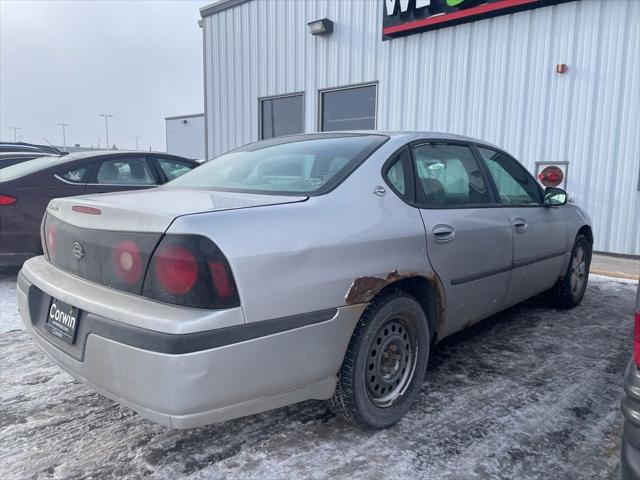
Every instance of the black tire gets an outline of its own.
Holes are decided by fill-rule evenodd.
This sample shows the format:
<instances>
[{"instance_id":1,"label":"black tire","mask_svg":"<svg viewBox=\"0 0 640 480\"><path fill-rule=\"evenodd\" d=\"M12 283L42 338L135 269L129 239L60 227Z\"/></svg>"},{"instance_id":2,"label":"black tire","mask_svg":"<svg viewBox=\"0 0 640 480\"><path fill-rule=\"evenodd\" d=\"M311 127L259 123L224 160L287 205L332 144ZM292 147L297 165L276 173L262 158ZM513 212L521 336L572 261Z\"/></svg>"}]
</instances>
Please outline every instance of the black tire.
<instances>
[{"instance_id":1,"label":"black tire","mask_svg":"<svg viewBox=\"0 0 640 480\"><path fill-rule=\"evenodd\" d=\"M329 406L339 416L362 427L377 429L389 427L399 421L407 412L418 395L425 375L430 349L430 332L428 322L422 307L414 298L398 290L393 290L379 296L367 307L355 329L338 375L338 381L333 398L329 400Z\"/></svg>"},{"instance_id":2,"label":"black tire","mask_svg":"<svg viewBox=\"0 0 640 480\"><path fill-rule=\"evenodd\" d=\"M592 244L586 236L580 234L576 238L572 251L567 270L554 286L549 292L549 296L554 306L558 308L567 309L573 308L580 304L584 295L588 281L589 270L592 254Z\"/></svg>"}]
</instances>

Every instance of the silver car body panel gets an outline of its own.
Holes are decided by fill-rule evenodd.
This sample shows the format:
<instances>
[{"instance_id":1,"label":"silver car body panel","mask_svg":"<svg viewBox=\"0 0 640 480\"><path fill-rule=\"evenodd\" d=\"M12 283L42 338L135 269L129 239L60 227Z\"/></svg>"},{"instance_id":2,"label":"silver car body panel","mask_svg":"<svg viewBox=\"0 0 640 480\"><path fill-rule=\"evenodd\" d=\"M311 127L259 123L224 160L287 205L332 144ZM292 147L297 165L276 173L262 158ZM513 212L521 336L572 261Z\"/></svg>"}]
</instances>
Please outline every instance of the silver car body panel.
<instances>
[{"instance_id":1,"label":"silver car body panel","mask_svg":"<svg viewBox=\"0 0 640 480\"><path fill-rule=\"evenodd\" d=\"M430 262L442 281L446 299L446 317L443 330L438 332L439 339L460 330L500 310L509 284L513 239L510 225L500 208L438 209L421 210L427 234L426 238ZM441 241L433 232L443 226L449 227L454 233L453 237Z\"/></svg>"},{"instance_id":2,"label":"silver car body panel","mask_svg":"<svg viewBox=\"0 0 640 480\"><path fill-rule=\"evenodd\" d=\"M49 291L51 285L40 269L33 268L38 259L31 259L25 265L17 288L18 305L25 325L32 336L49 356L66 371L79 380L90 385L101 393L136 410L143 416L159 423L177 428L187 428L225 420L278 407L308 399L325 399L331 396L335 387L336 376L353 330L364 308L362 304L338 309L333 318L326 321L221 347L183 354L165 354L137 348L97 335L88 335L83 361L79 361L57 347L38 330L34 328L30 312L28 289L34 287ZM129 321L133 323L146 323L144 309L130 310ZM92 313L109 316L111 309L106 306L94 305ZM180 316L176 314L175 323L182 322Z\"/></svg>"},{"instance_id":3,"label":"silver car body panel","mask_svg":"<svg viewBox=\"0 0 640 480\"><path fill-rule=\"evenodd\" d=\"M164 232L177 216L203 212L211 212L304 201L308 197L300 196L259 195L231 192L214 192L202 189L183 189L159 187L142 191L126 191L55 199L50 202L47 211L61 220L81 228L91 228L101 230L147 232L157 233ZM99 215L81 214L73 211L73 207L80 205L100 210Z\"/></svg>"},{"instance_id":4,"label":"silver car body panel","mask_svg":"<svg viewBox=\"0 0 640 480\"><path fill-rule=\"evenodd\" d=\"M347 345L361 313L380 289L407 278L424 280L439 307L427 315L437 340L553 285L565 269L576 232L590 221L576 206L511 208L498 205L487 208L453 209L418 209L398 197L382 177L383 164L399 149L414 140L476 141L451 134L389 133L389 139L332 192L317 196L262 195L164 187L137 193L107 194L52 201L48 212L66 222L92 229L145 231L203 235L213 240L227 258L237 286L241 306L230 310L208 311L173 306L110 289L64 273L40 257L27 261L23 268L18 294L23 322L48 354L62 367L101 392L159 422L177 427L190 427L241 416L311 398L330 398ZM95 334L87 335L83 362L70 357L35 328L27 293L32 287L92 314L151 332L176 335L231 329L241 325L252 329L312 312L336 310L333 317L212 348L180 353L151 351ZM450 225L457 233L451 242L438 242L432 230L439 225ZM73 204L101 209L100 216L74 212ZM525 218L528 228L523 233L514 230L514 218Z\"/></svg>"}]
</instances>

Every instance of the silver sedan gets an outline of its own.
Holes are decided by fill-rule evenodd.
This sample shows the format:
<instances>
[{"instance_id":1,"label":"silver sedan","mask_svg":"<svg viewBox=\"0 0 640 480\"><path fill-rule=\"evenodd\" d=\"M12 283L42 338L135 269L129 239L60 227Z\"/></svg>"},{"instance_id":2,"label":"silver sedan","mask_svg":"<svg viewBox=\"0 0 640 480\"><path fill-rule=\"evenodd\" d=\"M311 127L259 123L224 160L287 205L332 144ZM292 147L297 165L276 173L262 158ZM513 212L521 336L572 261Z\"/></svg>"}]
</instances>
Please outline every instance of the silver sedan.
<instances>
[{"instance_id":1,"label":"silver sedan","mask_svg":"<svg viewBox=\"0 0 640 480\"><path fill-rule=\"evenodd\" d=\"M566 203L566 192L552 188L544 191L523 166L497 146L466 137L432 133L343 132L292 136L254 143L216 158L165 186L142 192L126 192L59 199L50 202L42 226L43 256L26 261L18 279L18 305L28 331L50 357L73 376L153 421L178 428L188 428L247 415L309 399L323 399L342 417L365 427L385 428L406 414L422 385L431 348L437 341L533 295L545 292L558 308L572 308L581 301L586 287L593 241L589 218L579 207Z\"/></svg>"}]
</instances>

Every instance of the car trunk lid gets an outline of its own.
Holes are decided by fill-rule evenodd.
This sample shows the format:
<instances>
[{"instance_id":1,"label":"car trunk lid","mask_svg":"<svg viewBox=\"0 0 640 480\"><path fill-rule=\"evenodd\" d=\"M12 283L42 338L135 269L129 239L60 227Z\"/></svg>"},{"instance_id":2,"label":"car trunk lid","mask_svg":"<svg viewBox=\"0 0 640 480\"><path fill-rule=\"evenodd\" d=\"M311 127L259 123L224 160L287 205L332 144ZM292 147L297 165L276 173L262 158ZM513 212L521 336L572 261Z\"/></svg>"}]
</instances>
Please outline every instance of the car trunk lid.
<instances>
[{"instance_id":1,"label":"car trunk lid","mask_svg":"<svg viewBox=\"0 0 640 480\"><path fill-rule=\"evenodd\" d=\"M184 189L164 187L134 192L120 192L82 196L51 200L47 211L63 222L82 228L89 228L101 230L163 233L176 217L192 214L227 210L259 207L304 201L309 197L303 196L263 195L246 193L215 191L204 189Z\"/></svg>"}]
</instances>

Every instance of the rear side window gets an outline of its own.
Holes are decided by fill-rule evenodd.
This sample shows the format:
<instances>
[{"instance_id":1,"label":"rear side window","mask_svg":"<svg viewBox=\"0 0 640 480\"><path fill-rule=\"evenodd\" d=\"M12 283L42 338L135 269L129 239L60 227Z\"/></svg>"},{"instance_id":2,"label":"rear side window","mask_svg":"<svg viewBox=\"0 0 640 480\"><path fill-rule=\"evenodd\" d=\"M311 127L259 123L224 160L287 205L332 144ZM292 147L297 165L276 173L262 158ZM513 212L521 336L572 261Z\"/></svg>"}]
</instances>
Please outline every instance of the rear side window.
<instances>
[{"instance_id":1,"label":"rear side window","mask_svg":"<svg viewBox=\"0 0 640 480\"><path fill-rule=\"evenodd\" d=\"M164 173L169 181L173 180L181 176L191 170L194 166L186 163L164 158L158 158L157 160L159 165L161 169Z\"/></svg>"},{"instance_id":2,"label":"rear side window","mask_svg":"<svg viewBox=\"0 0 640 480\"><path fill-rule=\"evenodd\" d=\"M154 185L155 181L147 163L145 159L141 158L118 158L109 160L102 161L99 166L96 179L98 184L117 185Z\"/></svg>"},{"instance_id":3,"label":"rear side window","mask_svg":"<svg viewBox=\"0 0 640 480\"><path fill-rule=\"evenodd\" d=\"M72 169L63 171L56 174L63 179L70 182L76 183L80 183L84 179L86 174L89 166L86 165L82 166L78 166Z\"/></svg>"},{"instance_id":4,"label":"rear side window","mask_svg":"<svg viewBox=\"0 0 640 480\"><path fill-rule=\"evenodd\" d=\"M414 193L410 183L411 181L411 176L410 172L411 166L411 160L409 151L407 148L403 148L400 152L395 154L389 162L384 172L384 176L389 185L403 198L407 199Z\"/></svg>"},{"instance_id":5,"label":"rear side window","mask_svg":"<svg viewBox=\"0 0 640 480\"><path fill-rule=\"evenodd\" d=\"M425 144L414 147L414 157L416 178L416 194L418 203L435 207L467 206L492 203L489 192L480 168L470 148L462 145L436 144Z\"/></svg>"},{"instance_id":6,"label":"rear side window","mask_svg":"<svg viewBox=\"0 0 640 480\"><path fill-rule=\"evenodd\" d=\"M496 186L500 199L501 203L512 205L534 205L543 203L543 194L538 184L522 165L510 157L501 152L481 147L478 150L483 158Z\"/></svg>"}]
</instances>

